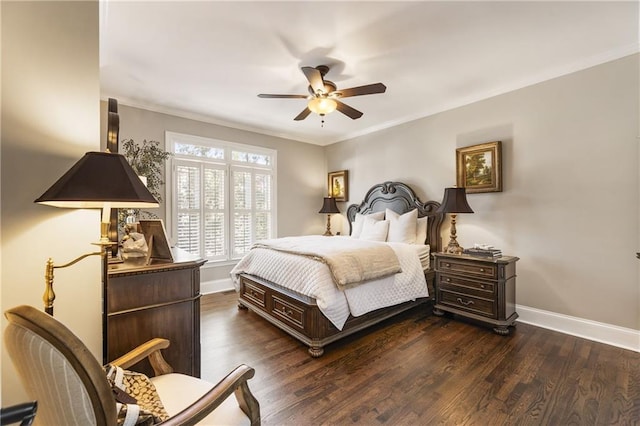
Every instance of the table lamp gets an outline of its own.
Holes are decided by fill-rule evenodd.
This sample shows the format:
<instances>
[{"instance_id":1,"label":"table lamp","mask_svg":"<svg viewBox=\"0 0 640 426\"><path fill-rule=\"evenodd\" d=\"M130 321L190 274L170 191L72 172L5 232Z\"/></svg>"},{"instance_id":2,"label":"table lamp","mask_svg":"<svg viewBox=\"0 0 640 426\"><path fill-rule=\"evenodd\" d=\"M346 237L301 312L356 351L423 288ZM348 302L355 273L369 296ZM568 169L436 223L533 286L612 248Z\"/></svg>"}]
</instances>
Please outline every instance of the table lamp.
<instances>
[{"instance_id":1,"label":"table lamp","mask_svg":"<svg viewBox=\"0 0 640 426\"><path fill-rule=\"evenodd\" d=\"M438 213L447 213L451 214L451 223L450 240L447 247L444 250L445 253L458 254L462 254L463 248L457 243L456 228L456 217L458 213L473 213L473 211L469 205L466 198L466 189L464 188L450 187L452 188L445 188L444 198L440 206L436 211Z\"/></svg>"},{"instance_id":2,"label":"table lamp","mask_svg":"<svg viewBox=\"0 0 640 426\"><path fill-rule=\"evenodd\" d=\"M106 278L106 265L107 247L117 243L109 240L110 214L111 208L151 208L160 206L158 202L146 187L129 164L123 155L109 152L88 152L43 194L34 202L57 207L82 209L97 208L102 209L100 241L92 244L100 246L100 251L85 254L64 265L55 265L50 257L47 262L45 272L45 292L43 298L45 310L48 314L53 315L53 304L55 297L53 289L53 270L70 266L89 256L96 255L103 255L103 285Z\"/></svg>"},{"instance_id":3,"label":"table lamp","mask_svg":"<svg viewBox=\"0 0 640 426\"><path fill-rule=\"evenodd\" d=\"M331 214L340 213L340 212L336 204L336 199L332 197L324 197L323 205L319 212L319 213L323 213L327 214L327 221L326 230L323 236L333 236L333 235L330 229L330 218Z\"/></svg>"}]
</instances>

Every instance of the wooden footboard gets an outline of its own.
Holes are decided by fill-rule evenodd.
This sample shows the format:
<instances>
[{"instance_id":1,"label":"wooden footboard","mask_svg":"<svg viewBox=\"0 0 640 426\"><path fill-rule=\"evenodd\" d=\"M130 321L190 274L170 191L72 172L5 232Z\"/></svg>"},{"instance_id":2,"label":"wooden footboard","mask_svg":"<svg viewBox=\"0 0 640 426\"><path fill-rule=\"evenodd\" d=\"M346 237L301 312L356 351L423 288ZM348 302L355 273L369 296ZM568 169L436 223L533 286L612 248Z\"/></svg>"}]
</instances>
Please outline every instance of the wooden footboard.
<instances>
[{"instance_id":1,"label":"wooden footboard","mask_svg":"<svg viewBox=\"0 0 640 426\"><path fill-rule=\"evenodd\" d=\"M299 294L273 283L248 274L240 274L239 307L249 309L279 328L309 346L309 354L313 357L320 357L324 352L324 346L330 343L366 328L418 305L430 302L431 298L423 298L386 308L380 309L358 317L349 317L342 330L338 330L322 313L317 306L315 299ZM428 279L430 296L434 294L432 290L433 279ZM429 270L428 274L433 278L433 274Z\"/></svg>"}]
</instances>

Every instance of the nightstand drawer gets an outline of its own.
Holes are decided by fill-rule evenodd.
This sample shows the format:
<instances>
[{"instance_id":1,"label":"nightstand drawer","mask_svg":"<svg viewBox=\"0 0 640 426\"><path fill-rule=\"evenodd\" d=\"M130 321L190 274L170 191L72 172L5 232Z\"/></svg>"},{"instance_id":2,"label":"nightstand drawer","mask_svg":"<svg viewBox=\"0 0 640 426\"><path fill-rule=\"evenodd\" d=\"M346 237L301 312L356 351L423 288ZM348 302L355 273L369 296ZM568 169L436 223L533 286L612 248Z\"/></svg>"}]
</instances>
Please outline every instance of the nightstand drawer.
<instances>
[{"instance_id":1,"label":"nightstand drawer","mask_svg":"<svg viewBox=\"0 0 640 426\"><path fill-rule=\"evenodd\" d=\"M467 294L471 296L481 297L491 299L495 299L495 284L491 282L484 282L464 279L454 275L443 274L438 276L438 287L442 289L446 289L460 293Z\"/></svg>"},{"instance_id":2,"label":"nightstand drawer","mask_svg":"<svg viewBox=\"0 0 640 426\"><path fill-rule=\"evenodd\" d=\"M497 265L493 263L484 263L477 261L468 261L461 259L460 260L447 258L438 258L436 270L443 272L448 272L469 275L474 275L480 277L494 279L498 279Z\"/></svg>"},{"instance_id":3,"label":"nightstand drawer","mask_svg":"<svg viewBox=\"0 0 640 426\"><path fill-rule=\"evenodd\" d=\"M459 293L443 289L439 289L440 303L462 310L493 318L496 316L496 310L494 301L467 295L463 293Z\"/></svg>"}]
</instances>

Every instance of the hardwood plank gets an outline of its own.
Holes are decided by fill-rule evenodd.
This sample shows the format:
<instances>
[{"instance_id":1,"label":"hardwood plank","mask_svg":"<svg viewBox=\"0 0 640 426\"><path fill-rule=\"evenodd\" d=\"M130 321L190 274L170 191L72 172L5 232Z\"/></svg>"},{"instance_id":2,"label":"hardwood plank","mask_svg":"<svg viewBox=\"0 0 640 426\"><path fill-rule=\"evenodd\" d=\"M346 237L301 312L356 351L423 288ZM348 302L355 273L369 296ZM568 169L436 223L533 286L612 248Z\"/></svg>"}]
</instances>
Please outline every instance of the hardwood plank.
<instances>
[{"instance_id":1,"label":"hardwood plank","mask_svg":"<svg viewBox=\"0 0 640 426\"><path fill-rule=\"evenodd\" d=\"M520 323L509 336L498 336L489 329L464 320L433 316L427 307L418 307L366 330L327 346L324 356L316 359L310 357L305 346L251 312L237 309L235 291L202 296L202 377L215 383L239 363L246 363L256 369L256 375L250 382L250 387L260 402L263 425L325 425L359 424L366 425L463 424L572 424L640 424L640 353L621 349Z\"/></svg>"}]
</instances>

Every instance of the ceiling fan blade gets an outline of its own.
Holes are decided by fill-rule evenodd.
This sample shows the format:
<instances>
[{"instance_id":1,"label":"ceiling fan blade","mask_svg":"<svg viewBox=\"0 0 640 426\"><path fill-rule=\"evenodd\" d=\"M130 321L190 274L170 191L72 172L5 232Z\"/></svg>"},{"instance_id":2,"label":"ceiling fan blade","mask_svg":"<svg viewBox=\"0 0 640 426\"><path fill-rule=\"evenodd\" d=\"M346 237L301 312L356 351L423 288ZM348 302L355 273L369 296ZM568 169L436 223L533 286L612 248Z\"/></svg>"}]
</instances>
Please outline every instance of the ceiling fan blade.
<instances>
[{"instance_id":1,"label":"ceiling fan blade","mask_svg":"<svg viewBox=\"0 0 640 426\"><path fill-rule=\"evenodd\" d=\"M294 119L294 121L300 121L305 119L311 112L312 111L308 108L306 108L299 114Z\"/></svg>"},{"instance_id":2,"label":"ceiling fan blade","mask_svg":"<svg viewBox=\"0 0 640 426\"><path fill-rule=\"evenodd\" d=\"M258 97L263 98L298 98L305 99L309 96L307 95L284 94L258 94Z\"/></svg>"},{"instance_id":3,"label":"ceiling fan blade","mask_svg":"<svg viewBox=\"0 0 640 426\"><path fill-rule=\"evenodd\" d=\"M336 93L341 97L347 97L372 94L383 93L386 91L386 86L381 83L371 84L362 86L345 89L337 90Z\"/></svg>"},{"instance_id":4,"label":"ceiling fan blade","mask_svg":"<svg viewBox=\"0 0 640 426\"><path fill-rule=\"evenodd\" d=\"M325 87L321 72L318 69L311 67L306 66L301 68L302 71L309 82L311 87L317 93L318 91L325 92Z\"/></svg>"},{"instance_id":5,"label":"ceiling fan blade","mask_svg":"<svg viewBox=\"0 0 640 426\"><path fill-rule=\"evenodd\" d=\"M334 101L338 104L337 105L336 109L342 113L355 120L356 119L360 118L363 114L363 113L337 100Z\"/></svg>"}]
</instances>

